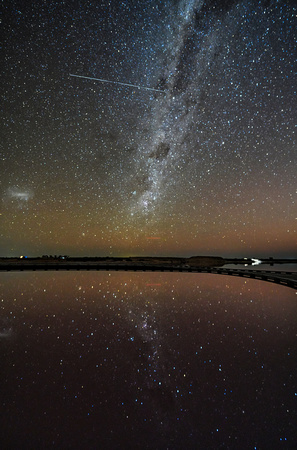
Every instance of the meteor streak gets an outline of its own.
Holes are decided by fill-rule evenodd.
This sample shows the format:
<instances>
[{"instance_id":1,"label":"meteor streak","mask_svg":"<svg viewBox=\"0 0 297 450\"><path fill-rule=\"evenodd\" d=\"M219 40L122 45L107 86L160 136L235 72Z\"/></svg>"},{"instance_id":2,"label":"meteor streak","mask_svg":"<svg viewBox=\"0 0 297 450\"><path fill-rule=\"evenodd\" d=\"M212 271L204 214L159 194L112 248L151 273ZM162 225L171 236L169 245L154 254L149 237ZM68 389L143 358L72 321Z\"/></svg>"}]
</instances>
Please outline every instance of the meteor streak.
<instances>
[{"instance_id":1,"label":"meteor streak","mask_svg":"<svg viewBox=\"0 0 297 450\"><path fill-rule=\"evenodd\" d=\"M78 75L73 74L69 74L69 76L86 79L98 81L106 83L116 84L124 86L137 88L139 89L143 89L151 91L160 92L164 92L166 91L162 90L137 85L126 83L114 81L103 79Z\"/></svg>"}]
</instances>

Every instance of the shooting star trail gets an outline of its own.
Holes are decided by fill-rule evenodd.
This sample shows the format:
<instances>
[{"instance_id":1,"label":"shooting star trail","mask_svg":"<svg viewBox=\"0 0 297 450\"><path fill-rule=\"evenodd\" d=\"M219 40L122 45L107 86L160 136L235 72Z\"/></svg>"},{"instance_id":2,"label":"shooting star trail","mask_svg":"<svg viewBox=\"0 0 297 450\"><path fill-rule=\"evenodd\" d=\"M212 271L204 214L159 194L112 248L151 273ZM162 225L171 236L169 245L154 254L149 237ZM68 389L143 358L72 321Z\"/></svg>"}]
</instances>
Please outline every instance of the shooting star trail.
<instances>
[{"instance_id":1,"label":"shooting star trail","mask_svg":"<svg viewBox=\"0 0 297 450\"><path fill-rule=\"evenodd\" d=\"M73 74L69 74L69 76L80 78L97 81L114 84L120 85L128 87L132 87L140 89L143 89L156 92L160 92L164 93L166 91L162 90L156 89L143 86L136 85L132 84L119 82L103 79L78 75Z\"/></svg>"}]
</instances>

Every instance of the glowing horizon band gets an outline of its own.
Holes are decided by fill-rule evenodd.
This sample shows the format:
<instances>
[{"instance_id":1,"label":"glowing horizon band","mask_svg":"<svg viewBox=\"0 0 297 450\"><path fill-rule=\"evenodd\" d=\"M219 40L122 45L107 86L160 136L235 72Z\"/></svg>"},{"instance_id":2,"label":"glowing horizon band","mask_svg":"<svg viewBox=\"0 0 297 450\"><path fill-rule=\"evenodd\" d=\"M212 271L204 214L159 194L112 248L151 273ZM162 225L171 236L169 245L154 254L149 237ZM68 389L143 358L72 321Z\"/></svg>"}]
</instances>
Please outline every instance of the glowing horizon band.
<instances>
[{"instance_id":1,"label":"glowing horizon band","mask_svg":"<svg viewBox=\"0 0 297 450\"><path fill-rule=\"evenodd\" d=\"M139 86L137 85L120 82L103 79L78 75L73 74L69 74L69 76L86 79L98 81L107 83L116 84L129 87L133 87L135 88L148 90L158 92L162 92L164 93L166 91L162 90L156 89L143 86Z\"/></svg>"}]
</instances>

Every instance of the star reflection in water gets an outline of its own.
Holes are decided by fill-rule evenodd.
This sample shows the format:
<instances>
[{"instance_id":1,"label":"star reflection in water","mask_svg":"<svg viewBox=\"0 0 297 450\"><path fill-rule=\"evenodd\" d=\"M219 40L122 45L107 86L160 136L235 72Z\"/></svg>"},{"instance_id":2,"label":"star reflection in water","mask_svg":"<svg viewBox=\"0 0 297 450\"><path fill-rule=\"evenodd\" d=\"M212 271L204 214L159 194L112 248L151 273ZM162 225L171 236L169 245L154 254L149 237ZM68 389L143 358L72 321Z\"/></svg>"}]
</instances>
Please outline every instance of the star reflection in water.
<instances>
[{"instance_id":1,"label":"star reflection in water","mask_svg":"<svg viewBox=\"0 0 297 450\"><path fill-rule=\"evenodd\" d=\"M2 274L1 295L1 314L6 329L13 330L13 339L6 334L0 339L1 357L4 369L1 373L3 392L1 421L5 446L17 448L21 441L24 448L46 448L52 446L78 448L86 445L90 448L195 448L237 448L239 441L241 448L275 448L283 440L293 445L296 440L296 343L296 294L294 290L264 282L207 274L132 274L112 273Z\"/></svg>"}]
</instances>

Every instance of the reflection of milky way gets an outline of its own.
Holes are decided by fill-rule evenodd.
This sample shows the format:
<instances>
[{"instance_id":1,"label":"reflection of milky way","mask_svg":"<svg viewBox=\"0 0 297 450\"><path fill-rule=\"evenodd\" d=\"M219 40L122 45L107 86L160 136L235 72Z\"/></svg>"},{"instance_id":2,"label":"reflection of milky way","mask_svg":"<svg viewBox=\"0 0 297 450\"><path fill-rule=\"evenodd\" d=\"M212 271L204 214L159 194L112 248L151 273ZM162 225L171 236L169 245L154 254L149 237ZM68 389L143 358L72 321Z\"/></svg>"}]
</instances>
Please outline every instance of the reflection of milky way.
<instances>
[{"instance_id":1,"label":"reflection of milky way","mask_svg":"<svg viewBox=\"0 0 297 450\"><path fill-rule=\"evenodd\" d=\"M176 274L65 272L3 274L0 286L1 309L0 334L4 332L4 339L0 339L1 395L5 411L1 418L1 438L7 439L1 448L25 448L49 448L48 442L54 442L56 448L153 449L237 449L296 448L296 409L294 405L296 393L296 295L292 289L261 281L210 274ZM162 285L157 288L147 287L161 281ZM12 339L5 338L11 327ZM278 445L287 438L286 446Z\"/></svg>"},{"instance_id":2,"label":"reflection of milky way","mask_svg":"<svg viewBox=\"0 0 297 450\"><path fill-rule=\"evenodd\" d=\"M176 398L175 390L171 383L168 374L170 370L166 363L166 345L165 341L162 337L158 324L158 315L157 304L148 300L142 308L137 307L128 311L128 319L134 326L137 337L140 341L140 347L139 347L141 362L137 371L141 381L141 391L144 398L149 398L153 403L157 403L159 408L167 410L172 408L175 402ZM131 340L135 341L136 337L131 336Z\"/></svg>"},{"instance_id":3,"label":"reflection of milky way","mask_svg":"<svg viewBox=\"0 0 297 450\"><path fill-rule=\"evenodd\" d=\"M141 174L142 180L141 188L136 200L137 204L136 209L144 214L154 210L164 190L172 185L172 178L177 176L189 160L193 146L199 145L199 122L203 113L208 70L211 63L218 55L222 41L226 40L238 26L237 17L240 13L239 8L235 9L230 20L228 10L225 16L218 18L214 13L210 16L203 11L202 1L193 1L188 4L184 3L180 11L180 22L176 24L175 29L176 36L171 37L172 44L169 48L167 57L164 63L164 72L160 76L157 88L165 91L164 95L157 95L149 118L144 119L149 121L149 137L145 136L139 147L138 164L137 172ZM193 141L193 133L197 134ZM204 32L200 31L203 24ZM134 195L138 193L134 190Z\"/></svg>"}]
</instances>

